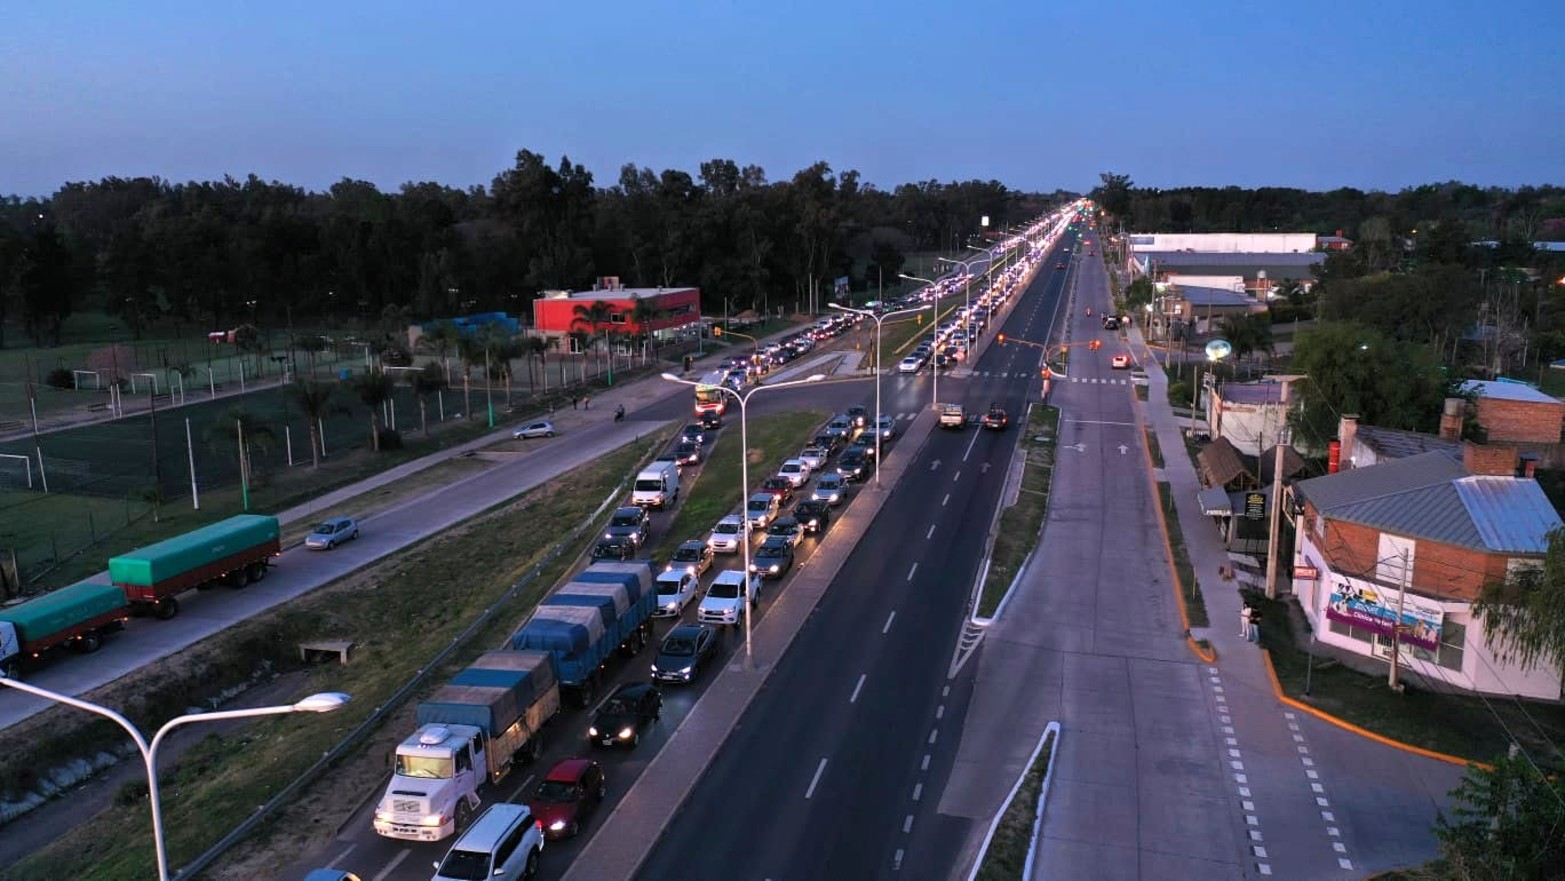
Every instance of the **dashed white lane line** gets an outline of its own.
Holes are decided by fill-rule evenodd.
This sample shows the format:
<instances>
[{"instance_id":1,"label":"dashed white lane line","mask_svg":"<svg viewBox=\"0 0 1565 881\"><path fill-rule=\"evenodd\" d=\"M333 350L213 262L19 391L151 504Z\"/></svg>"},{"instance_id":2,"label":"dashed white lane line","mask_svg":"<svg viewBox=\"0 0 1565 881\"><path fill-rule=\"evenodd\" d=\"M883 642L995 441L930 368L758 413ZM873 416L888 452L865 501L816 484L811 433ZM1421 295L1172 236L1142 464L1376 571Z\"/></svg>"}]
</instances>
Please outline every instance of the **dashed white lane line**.
<instances>
[{"instance_id":1,"label":"dashed white lane line","mask_svg":"<svg viewBox=\"0 0 1565 881\"><path fill-rule=\"evenodd\" d=\"M327 865L330 866L336 866L341 865L356 848L357 844L351 844L332 859Z\"/></svg>"},{"instance_id":2,"label":"dashed white lane line","mask_svg":"<svg viewBox=\"0 0 1565 881\"><path fill-rule=\"evenodd\" d=\"M861 673L854 688L850 697L850 704L855 703L860 691L866 680L867 674Z\"/></svg>"},{"instance_id":3,"label":"dashed white lane line","mask_svg":"<svg viewBox=\"0 0 1565 881\"><path fill-rule=\"evenodd\" d=\"M1257 873L1269 877L1272 873L1268 852L1265 846L1260 817L1253 799L1238 738L1235 734L1224 688L1218 668L1208 666L1207 671L1210 689L1217 708L1224 736L1224 747L1232 773L1246 827L1249 851L1254 860Z\"/></svg>"},{"instance_id":4,"label":"dashed white lane line","mask_svg":"<svg viewBox=\"0 0 1565 881\"><path fill-rule=\"evenodd\" d=\"M1323 822L1326 834L1329 839L1340 869L1351 872L1354 868L1346 846L1341 840L1341 831L1337 825L1334 812L1329 810L1331 806L1313 759L1309 754L1309 748L1296 714L1290 711L1284 711L1284 717L1300 756L1300 760Z\"/></svg>"},{"instance_id":5,"label":"dashed white lane line","mask_svg":"<svg viewBox=\"0 0 1565 881\"><path fill-rule=\"evenodd\" d=\"M959 480L961 473L959 469L953 476L953 482Z\"/></svg>"},{"instance_id":6,"label":"dashed white lane line","mask_svg":"<svg viewBox=\"0 0 1565 881\"><path fill-rule=\"evenodd\" d=\"M406 860L411 853L411 849L405 848L398 852L386 866L379 872L373 876L372 881L384 881L402 862Z\"/></svg>"},{"instance_id":7,"label":"dashed white lane line","mask_svg":"<svg viewBox=\"0 0 1565 881\"><path fill-rule=\"evenodd\" d=\"M921 764L921 770L926 771L928 770L931 759L931 755L926 753L923 757Z\"/></svg>"},{"instance_id":8,"label":"dashed white lane line","mask_svg":"<svg viewBox=\"0 0 1565 881\"><path fill-rule=\"evenodd\" d=\"M812 797L827 764L827 758L823 757L820 761L805 794L807 800Z\"/></svg>"},{"instance_id":9,"label":"dashed white lane line","mask_svg":"<svg viewBox=\"0 0 1565 881\"><path fill-rule=\"evenodd\" d=\"M883 634L889 633L896 614L894 609L890 614L883 628Z\"/></svg>"},{"instance_id":10,"label":"dashed white lane line","mask_svg":"<svg viewBox=\"0 0 1565 881\"><path fill-rule=\"evenodd\" d=\"M923 787L923 783L916 783L912 795L913 801L920 801Z\"/></svg>"},{"instance_id":11,"label":"dashed white lane line","mask_svg":"<svg viewBox=\"0 0 1565 881\"><path fill-rule=\"evenodd\" d=\"M942 506L946 506L948 504L950 497L949 493L945 495L945 496L942 502Z\"/></svg>"},{"instance_id":12,"label":"dashed white lane line","mask_svg":"<svg viewBox=\"0 0 1565 881\"><path fill-rule=\"evenodd\" d=\"M905 833L910 832L914 821L914 816L911 814L907 814L905 818L902 830Z\"/></svg>"},{"instance_id":13,"label":"dashed white lane line","mask_svg":"<svg viewBox=\"0 0 1565 881\"><path fill-rule=\"evenodd\" d=\"M938 729L932 729L928 738L927 743L929 744L933 744L936 742L938 735Z\"/></svg>"},{"instance_id":14,"label":"dashed white lane line","mask_svg":"<svg viewBox=\"0 0 1565 881\"><path fill-rule=\"evenodd\" d=\"M918 563L916 562L912 564L906 580L910 581L913 580L915 574L918 567Z\"/></svg>"},{"instance_id":15,"label":"dashed white lane line","mask_svg":"<svg viewBox=\"0 0 1565 881\"><path fill-rule=\"evenodd\" d=\"M926 540L931 539L933 535L936 527L932 523L926 535Z\"/></svg>"}]
</instances>

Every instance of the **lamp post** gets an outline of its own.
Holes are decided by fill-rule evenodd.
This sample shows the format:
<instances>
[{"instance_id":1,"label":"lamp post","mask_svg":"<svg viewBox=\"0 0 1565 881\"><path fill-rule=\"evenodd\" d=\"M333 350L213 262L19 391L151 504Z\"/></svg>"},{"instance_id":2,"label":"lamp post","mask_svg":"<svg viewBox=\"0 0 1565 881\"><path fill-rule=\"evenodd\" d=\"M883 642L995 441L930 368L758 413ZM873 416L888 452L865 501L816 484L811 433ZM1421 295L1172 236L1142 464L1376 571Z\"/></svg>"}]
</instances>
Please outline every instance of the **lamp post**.
<instances>
[{"instance_id":1,"label":"lamp post","mask_svg":"<svg viewBox=\"0 0 1565 881\"><path fill-rule=\"evenodd\" d=\"M875 382L876 398L874 427L876 450L875 484L878 490L881 485L880 475L881 453L881 430L880 426L881 412L881 341L882 323L887 318L921 312L921 308L906 309L886 313L882 315L869 310L863 310L844 306L834 302L826 304L831 308L868 317L874 321L876 326L875 361Z\"/></svg>"},{"instance_id":2,"label":"lamp post","mask_svg":"<svg viewBox=\"0 0 1565 881\"><path fill-rule=\"evenodd\" d=\"M963 267L964 281L964 312L962 324L964 335L970 336L970 316L971 312L970 301L971 264L979 262L979 257L966 261L962 261L949 258L938 258ZM993 262L993 253L989 253L986 262L986 276L992 270ZM972 347L972 342L970 338L963 347L970 351ZM987 250L968 245L969 250Z\"/></svg>"},{"instance_id":3,"label":"lamp post","mask_svg":"<svg viewBox=\"0 0 1565 881\"><path fill-rule=\"evenodd\" d=\"M159 881L168 881L169 875L163 829L156 762L157 752L164 737L174 729L186 724L306 712L321 713L335 711L350 701L350 695L337 692L325 692L312 695L290 705L270 706L236 710L187 714L172 719L159 728L149 743L129 719L114 710L42 688L0 674L0 684L21 691L109 718L129 733L141 754L146 768Z\"/></svg>"},{"instance_id":4,"label":"lamp post","mask_svg":"<svg viewBox=\"0 0 1565 881\"><path fill-rule=\"evenodd\" d=\"M750 486L748 475L747 405L749 398L757 392L803 385L824 380L826 374L815 374L803 379L787 381L768 385L755 385L743 394L725 386L718 386L719 390L731 396L738 402L740 413L741 439L741 491L740 512L742 520L741 542L742 556L742 573L745 595L741 606L744 622L746 669L753 669L753 656L751 636L751 621L754 596L751 591L750 553L751 529L747 503ZM695 387L700 383L678 377L670 373L665 372L660 375L663 380Z\"/></svg>"},{"instance_id":5,"label":"lamp post","mask_svg":"<svg viewBox=\"0 0 1565 881\"><path fill-rule=\"evenodd\" d=\"M938 385L939 365L938 360L939 354L937 351L931 365L932 379L932 408L938 407ZM936 290L930 302L932 331L937 329L939 315L938 308L939 296ZM900 278L921 282L935 289L937 283L927 279L899 273ZM879 469L877 462L877 474ZM910 311L920 311L915 309Z\"/></svg>"}]
</instances>

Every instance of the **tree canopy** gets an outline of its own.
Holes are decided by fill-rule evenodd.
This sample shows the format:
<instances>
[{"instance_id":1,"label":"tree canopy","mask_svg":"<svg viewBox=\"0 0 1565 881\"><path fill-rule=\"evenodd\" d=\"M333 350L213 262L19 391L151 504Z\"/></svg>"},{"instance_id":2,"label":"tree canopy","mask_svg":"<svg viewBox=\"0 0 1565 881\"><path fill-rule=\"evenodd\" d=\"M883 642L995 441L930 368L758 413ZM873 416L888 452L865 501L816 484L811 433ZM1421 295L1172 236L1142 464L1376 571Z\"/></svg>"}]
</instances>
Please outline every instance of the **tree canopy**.
<instances>
[{"instance_id":1,"label":"tree canopy","mask_svg":"<svg viewBox=\"0 0 1565 881\"><path fill-rule=\"evenodd\" d=\"M1406 430L1431 431L1436 427L1444 399L1455 394L1453 386L1430 347L1391 339L1372 328L1352 322L1329 322L1298 334L1289 371L1309 376L1302 394L1303 404L1295 413L1295 431L1317 447L1335 436L1339 416L1354 413L1366 424Z\"/></svg>"}]
</instances>

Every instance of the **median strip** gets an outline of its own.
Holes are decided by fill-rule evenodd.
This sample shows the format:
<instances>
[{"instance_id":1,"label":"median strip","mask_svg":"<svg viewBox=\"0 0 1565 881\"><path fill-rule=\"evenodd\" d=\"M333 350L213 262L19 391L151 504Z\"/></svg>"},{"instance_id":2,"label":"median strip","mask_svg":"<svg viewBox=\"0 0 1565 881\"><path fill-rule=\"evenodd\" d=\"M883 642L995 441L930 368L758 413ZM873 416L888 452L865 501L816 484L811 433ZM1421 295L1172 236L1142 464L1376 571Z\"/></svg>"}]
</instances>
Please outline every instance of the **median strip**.
<instances>
[{"instance_id":1,"label":"median strip","mask_svg":"<svg viewBox=\"0 0 1565 881\"><path fill-rule=\"evenodd\" d=\"M989 619L996 615L1029 556L1039 544L1047 510L1054 463L1060 409L1050 405L1035 405L1030 408L1021 445L1025 457L1019 489L1015 502L1001 511L988 566L976 612L977 619Z\"/></svg>"}]
</instances>

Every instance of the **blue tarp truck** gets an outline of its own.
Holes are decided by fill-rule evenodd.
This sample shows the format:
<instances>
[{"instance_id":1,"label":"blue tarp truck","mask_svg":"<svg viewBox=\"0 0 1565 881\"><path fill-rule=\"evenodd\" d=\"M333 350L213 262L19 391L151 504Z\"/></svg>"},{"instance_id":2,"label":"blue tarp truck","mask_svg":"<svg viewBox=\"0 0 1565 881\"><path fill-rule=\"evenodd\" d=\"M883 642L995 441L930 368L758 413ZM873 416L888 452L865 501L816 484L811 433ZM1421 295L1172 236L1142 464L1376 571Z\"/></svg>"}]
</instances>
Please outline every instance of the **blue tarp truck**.
<instances>
[{"instance_id":1,"label":"blue tarp truck","mask_svg":"<svg viewBox=\"0 0 1565 881\"><path fill-rule=\"evenodd\" d=\"M595 562L546 599L511 638L510 647L514 650L537 650L553 654L562 688L581 707L590 703L602 667L616 649L630 655L640 651L650 637L650 621L657 597L651 587L655 569L650 559L624 562ZM593 590L593 584L607 585L618 590Z\"/></svg>"}]
</instances>

